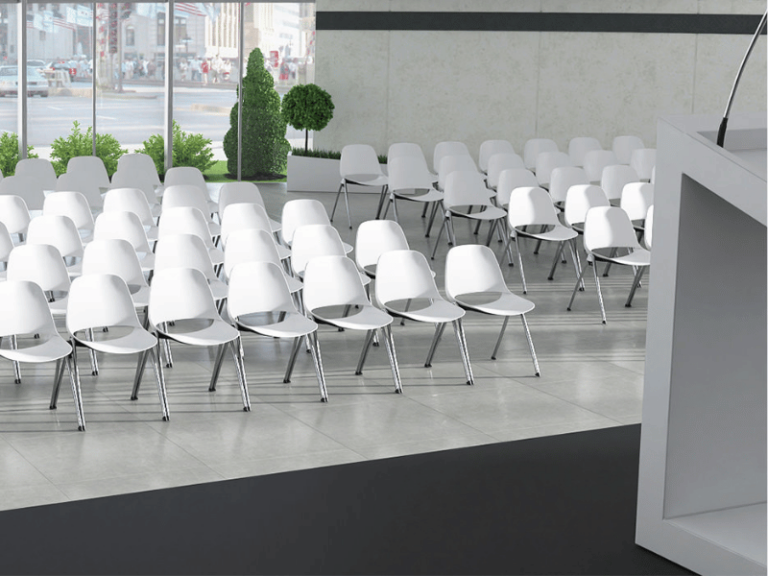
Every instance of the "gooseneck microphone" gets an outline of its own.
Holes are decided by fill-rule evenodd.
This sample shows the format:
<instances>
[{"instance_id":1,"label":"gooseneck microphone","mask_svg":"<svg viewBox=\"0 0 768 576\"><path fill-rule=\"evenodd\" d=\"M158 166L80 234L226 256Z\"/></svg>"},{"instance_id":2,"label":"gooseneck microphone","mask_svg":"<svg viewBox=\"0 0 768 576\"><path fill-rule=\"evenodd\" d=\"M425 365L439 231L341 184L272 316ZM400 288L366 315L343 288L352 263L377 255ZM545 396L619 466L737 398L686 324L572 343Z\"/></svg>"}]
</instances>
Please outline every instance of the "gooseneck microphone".
<instances>
[{"instance_id":1,"label":"gooseneck microphone","mask_svg":"<svg viewBox=\"0 0 768 576\"><path fill-rule=\"evenodd\" d=\"M768 17L768 10L762 17L737 73L734 83L729 96L723 118L719 127L717 138L717 145L723 147L730 111L739 82L746 64L759 36L766 25L766 21Z\"/></svg>"}]
</instances>

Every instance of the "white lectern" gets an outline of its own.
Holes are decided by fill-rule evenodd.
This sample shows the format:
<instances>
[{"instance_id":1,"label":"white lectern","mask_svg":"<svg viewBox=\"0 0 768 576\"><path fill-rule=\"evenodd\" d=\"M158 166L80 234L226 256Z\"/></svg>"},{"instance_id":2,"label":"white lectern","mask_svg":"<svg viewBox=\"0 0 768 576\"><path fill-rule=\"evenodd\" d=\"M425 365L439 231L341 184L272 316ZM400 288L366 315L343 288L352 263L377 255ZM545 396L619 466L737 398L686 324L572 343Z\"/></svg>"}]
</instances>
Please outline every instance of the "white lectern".
<instances>
[{"instance_id":1,"label":"white lectern","mask_svg":"<svg viewBox=\"0 0 768 576\"><path fill-rule=\"evenodd\" d=\"M766 205L766 117L765 113L732 115L723 150L715 145L719 116L686 116L663 118L658 125L652 277L649 293L636 543L701 574L766 574Z\"/></svg>"}]
</instances>

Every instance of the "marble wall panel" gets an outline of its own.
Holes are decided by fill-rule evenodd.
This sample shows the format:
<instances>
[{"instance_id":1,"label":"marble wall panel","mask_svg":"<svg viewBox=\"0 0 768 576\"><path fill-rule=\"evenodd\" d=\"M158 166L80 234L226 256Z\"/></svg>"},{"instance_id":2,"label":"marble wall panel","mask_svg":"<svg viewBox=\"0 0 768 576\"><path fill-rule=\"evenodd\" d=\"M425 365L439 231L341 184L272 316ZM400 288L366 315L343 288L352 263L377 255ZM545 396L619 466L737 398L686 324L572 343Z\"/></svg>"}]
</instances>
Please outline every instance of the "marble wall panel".
<instances>
[{"instance_id":1,"label":"marble wall panel","mask_svg":"<svg viewBox=\"0 0 768 576\"><path fill-rule=\"evenodd\" d=\"M698 9L697 0L613 0L609 1L603 0L541 0L541 12L573 12L596 13L696 13Z\"/></svg>"}]
</instances>

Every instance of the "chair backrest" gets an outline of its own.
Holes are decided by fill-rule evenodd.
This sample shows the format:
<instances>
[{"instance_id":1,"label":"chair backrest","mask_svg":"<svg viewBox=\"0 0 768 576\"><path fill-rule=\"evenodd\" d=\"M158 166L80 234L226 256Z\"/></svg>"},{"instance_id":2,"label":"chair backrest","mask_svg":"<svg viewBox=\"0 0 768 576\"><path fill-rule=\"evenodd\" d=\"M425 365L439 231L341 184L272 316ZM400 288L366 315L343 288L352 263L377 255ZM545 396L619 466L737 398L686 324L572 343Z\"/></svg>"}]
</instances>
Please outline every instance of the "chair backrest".
<instances>
[{"instance_id":1,"label":"chair backrest","mask_svg":"<svg viewBox=\"0 0 768 576\"><path fill-rule=\"evenodd\" d=\"M308 312L324 307L352 305L370 305L358 270L354 262L346 256L335 255L337 256L323 256L312 259L307 265L304 277L303 302Z\"/></svg>"},{"instance_id":2,"label":"chair backrest","mask_svg":"<svg viewBox=\"0 0 768 576\"><path fill-rule=\"evenodd\" d=\"M652 249L653 232L654 214L655 210L653 205L651 205L648 210L645 220L644 229L644 242L646 246L649 250Z\"/></svg>"},{"instance_id":3,"label":"chair backrest","mask_svg":"<svg viewBox=\"0 0 768 576\"><path fill-rule=\"evenodd\" d=\"M515 154L515 150L510 142L506 140L494 139L482 142L479 150L478 163L480 170L487 173L490 170L488 164L490 159L494 154L501 153Z\"/></svg>"},{"instance_id":4,"label":"chair backrest","mask_svg":"<svg viewBox=\"0 0 768 576\"><path fill-rule=\"evenodd\" d=\"M652 180L653 173L656 163L656 149L650 148L636 149L631 153L630 164L636 171L640 180Z\"/></svg>"},{"instance_id":5,"label":"chair backrest","mask_svg":"<svg viewBox=\"0 0 768 576\"><path fill-rule=\"evenodd\" d=\"M103 206L103 199L101 195L100 186L90 173L82 169L70 171L60 175L57 180L56 191L76 191L82 193L86 198L92 209L101 209ZM82 159L87 157L78 157Z\"/></svg>"},{"instance_id":6,"label":"chair backrest","mask_svg":"<svg viewBox=\"0 0 768 576\"><path fill-rule=\"evenodd\" d=\"M50 161L43 158L26 158L19 160L15 168L15 175L29 178L38 182L43 190L55 190L57 181L56 173Z\"/></svg>"},{"instance_id":7,"label":"chair backrest","mask_svg":"<svg viewBox=\"0 0 768 576\"><path fill-rule=\"evenodd\" d=\"M444 191L446 179L451 172L458 171L464 171L479 172L473 159L467 154L458 154L456 155L446 155L441 158L438 170L438 188Z\"/></svg>"},{"instance_id":8,"label":"chair backrest","mask_svg":"<svg viewBox=\"0 0 768 576\"><path fill-rule=\"evenodd\" d=\"M158 238L162 239L165 236L179 234L194 234L201 238L208 249L214 248L207 220L203 214L198 208L185 206L166 209L163 212L158 227Z\"/></svg>"},{"instance_id":9,"label":"chair backrest","mask_svg":"<svg viewBox=\"0 0 768 576\"><path fill-rule=\"evenodd\" d=\"M590 182L599 182L601 178L603 167L618 164L616 157L613 151L605 150L591 150L584 155L584 169Z\"/></svg>"},{"instance_id":10,"label":"chair backrest","mask_svg":"<svg viewBox=\"0 0 768 576\"><path fill-rule=\"evenodd\" d=\"M237 230L250 229L264 230L271 233L271 228L269 219L263 207L256 203L248 203L244 202L240 203L229 204L224 210L222 214L221 235L221 244L226 247L228 243L230 235Z\"/></svg>"},{"instance_id":11,"label":"chair backrest","mask_svg":"<svg viewBox=\"0 0 768 576\"><path fill-rule=\"evenodd\" d=\"M162 206L163 212L168 209L179 207L196 207L209 221L211 212L208 204L208 200L206 194L196 186L192 184L179 184L177 185L166 185L162 201Z\"/></svg>"},{"instance_id":12,"label":"chair backrest","mask_svg":"<svg viewBox=\"0 0 768 576\"><path fill-rule=\"evenodd\" d=\"M150 227L154 225L154 219L146 196L141 189L133 187L126 187L124 188L115 188L107 192L104 197L104 201L103 212L128 211L137 215L143 226Z\"/></svg>"},{"instance_id":13,"label":"chair backrest","mask_svg":"<svg viewBox=\"0 0 768 576\"><path fill-rule=\"evenodd\" d=\"M273 262L259 261L250 261L237 264L231 271L227 304L228 313L234 318L249 314L272 312L281 312L298 313L292 298L283 273L279 266Z\"/></svg>"},{"instance_id":14,"label":"chair backrest","mask_svg":"<svg viewBox=\"0 0 768 576\"><path fill-rule=\"evenodd\" d=\"M31 281L37 284L45 291L68 291L70 286L70 279L60 252L54 246L47 244L27 244L14 248L9 257L7 275L8 281L15 280Z\"/></svg>"},{"instance_id":15,"label":"chair backrest","mask_svg":"<svg viewBox=\"0 0 768 576\"><path fill-rule=\"evenodd\" d=\"M259 189L256 185L250 182L230 182L223 185L219 190L218 209L219 215L223 214L224 210L231 204L242 203L254 203L259 205L265 207L264 201Z\"/></svg>"},{"instance_id":16,"label":"chair backrest","mask_svg":"<svg viewBox=\"0 0 768 576\"><path fill-rule=\"evenodd\" d=\"M40 286L33 281L25 280L10 280L0 283L0 339L12 335L31 334L52 335L58 333L46 298Z\"/></svg>"},{"instance_id":17,"label":"chair backrest","mask_svg":"<svg viewBox=\"0 0 768 576\"><path fill-rule=\"evenodd\" d=\"M342 148L340 164L340 174L342 178L355 175L383 175L376 152L372 146L365 144L352 144L347 145Z\"/></svg>"},{"instance_id":18,"label":"chair backrest","mask_svg":"<svg viewBox=\"0 0 768 576\"><path fill-rule=\"evenodd\" d=\"M419 145L415 143L394 143L389 146L387 155L388 161L393 158L406 156L408 157L422 158L426 166L426 160L423 151Z\"/></svg>"},{"instance_id":19,"label":"chair backrest","mask_svg":"<svg viewBox=\"0 0 768 576\"><path fill-rule=\"evenodd\" d=\"M538 187L538 181L536 177L529 169L507 169L500 172L499 177L498 185L496 190L497 194L496 198L498 205L505 206L508 204L510 195L515 188L527 186Z\"/></svg>"},{"instance_id":20,"label":"chair backrest","mask_svg":"<svg viewBox=\"0 0 768 576\"><path fill-rule=\"evenodd\" d=\"M26 234L31 219L27 205L22 196L14 195L4 195L0 194L0 221L7 227L9 234Z\"/></svg>"},{"instance_id":21,"label":"chair backrest","mask_svg":"<svg viewBox=\"0 0 768 576\"><path fill-rule=\"evenodd\" d=\"M325 208L319 201L312 199L297 199L286 202L283 207L281 220L282 228L281 233L284 241L291 246L296 229L301 226L312 224L331 224Z\"/></svg>"},{"instance_id":22,"label":"chair backrest","mask_svg":"<svg viewBox=\"0 0 768 576\"><path fill-rule=\"evenodd\" d=\"M634 150L645 148L644 142L640 137L633 135L621 135L614 137L612 145L612 150L616 155L617 159L620 164L630 164L632 154Z\"/></svg>"},{"instance_id":23,"label":"chair backrest","mask_svg":"<svg viewBox=\"0 0 768 576\"><path fill-rule=\"evenodd\" d=\"M523 155L525 167L529 169L534 169L538 155L543 152L555 152L559 151L557 144L553 140L544 138L534 138L526 141L524 148Z\"/></svg>"},{"instance_id":24,"label":"chair backrest","mask_svg":"<svg viewBox=\"0 0 768 576\"><path fill-rule=\"evenodd\" d=\"M123 239L129 242L136 252L145 253L149 253L152 251L148 241L145 229L138 217L135 213L127 211L114 211L101 213L96 219L94 229L94 241L104 239Z\"/></svg>"},{"instance_id":25,"label":"chair backrest","mask_svg":"<svg viewBox=\"0 0 768 576\"><path fill-rule=\"evenodd\" d=\"M208 189L201 171L197 168L193 167L175 167L168 170L165 175L164 182L166 189L170 186L187 184L197 186L203 193L207 199L209 196Z\"/></svg>"},{"instance_id":26,"label":"chair backrest","mask_svg":"<svg viewBox=\"0 0 768 576\"><path fill-rule=\"evenodd\" d=\"M112 189L129 188L139 189L143 194L149 205L155 205L159 203L157 195L155 191L155 185L151 174L134 169L124 167L117 170L113 175L111 179L111 185Z\"/></svg>"},{"instance_id":27,"label":"chair backrest","mask_svg":"<svg viewBox=\"0 0 768 576\"><path fill-rule=\"evenodd\" d=\"M94 219L89 205L84 195L78 192L52 192L47 195L44 202L43 211L43 215L59 215L69 217L74 223L77 229L92 231L94 227Z\"/></svg>"},{"instance_id":28,"label":"chair backrest","mask_svg":"<svg viewBox=\"0 0 768 576\"><path fill-rule=\"evenodd\" d=\"M554 202L561 203L565 201L568 189L573 185L586 184L590 183L583 168L574 166L563 166L553 169L550 178L549 192Z\"/></svg>"},{"instance_id":29,"label":"chair backrest","mask_svg":"<svg viewBox=\"0 0 768 576\"><path fill-rule=\"evenodd\" d=\"M573 162L568 154L564 152L552 151L554 152L543 152L538 155L535 161L535 174L540 185L548 185L551 180L551 173L555 168L563 166L573 166Z\"/></svg>"},{"instance_id":30,"label":"chair backrest","mask_svg":"<svg viewBox=\"0 0 768 576\"><path fill-rule=\"evenodd\" d=\"M469 149L463 142L455 141L444 141L436 144L433 153L433 171L439 174L442 158L446 156L452 156L461 155L470 156Z\"/></svg>"},{"instance_id":31,"label":"chair backrest","mask_svg":"<svg viewBox=\"0 0 768 576\"><path fill-rule=\"evenodd\" d=\"M77 277L72 283L67 304L66 322L67 330L72 334L78 331L96 327L125 326L139 328L140 325L132 298L127 284L120 276L106 273L97 273Z\"/></svg>"},{"instance_id":32,"label":"chair backrest","mask_svg":"<svg viewBox=\"0 0 768 576\"><path fill-rule=\"evenodd\" d=\"M388 157L388 175L389 189L394 192L405 190L421 190L433 188L434 177L429 171L426 163L422 157L402 155L402 156Z\"/></svg>"},{"instance_id":33,"label":"chair backrest","mask_svg":"<svg viewBox=\"0 0 768 576\"><path fill-rule=\"evenodd\" d=\"M125 170L137 172L148 175L151 179L153 184L158 187L161 184L155 163L149 155L140 153L123 154L118 160L117 171Z\"/></svg>"},{"instance_id":34,"label":"chair backrest","mask_svg":"<svg viewBox=\"0 0 768 576\"><path fill-rule=\"evenodd\" d=\"M110 180L106 169L102 159L97 156L77 156L69 159L67 166L67 173L72 172L82 172L88 175L91 182L95 183L96 186L102 188L110 188Z\"/></svg>"},{"instance_id":35,"label":"chair backrest","mask_svg":"<svg viewBox=\"0 0 768 576\"><path fill-rule=\"evenodd\" d=\"M311 224L297 228L293 237L291 260L292 268L297 275L303 274L309 261L320 256L338 255L342 257L346 253L338 232L331 225L319 224Z\"/></svg>"},{"instance_id":36,"label":"chair backrest","mask_svg":"<svg viewBox=\"0 0 768 576\"><path fill-rule=\"evenodd\" d=\"M637 237L629 217L624 210L618 207L592 207L587 213L584 225L584 246L587 251L609 248L640 248Z\"/></svg>"},{"instance_id":37,"label":"chair backrest","mask_svg":"<svg viewBox=\"0 0 768 576\"><path fill-rule=\"evenodd\" d=\"M27 244L48 244L56 247L62 257L82 257L83 251L83 245L80 234L71 218L59 215L42 215L33 219L30 223L26 240Z\"/></svg>"},{"instance_id":38,"label":"chair backrest","mask_svg":"<svg viewBox=\"0 0 768 576\"><path fill-rule=\"evenodd\" d=\"M376 300L383 305L395 301L421 298L426 299L439 300L443 299L438 290L426 258L421 252L413 250L396 250L382 253L378 261L375 288Z\"/></svg>"},{"instance_id":39,"label":"chair backrest","mask_svg":"<svg viewBox=\"0 0 768 576\"><path fill-rule=\"evenodd\" d=\"M7 262L9 256L14 247L14 244L10 234L6 226L0 221L0 262Z\"/></svg>"},{"instance_id":40,"label":"chair backrest","mask_svg":"<svg viewBox=\"0 0 768 576\"><path fill-rule=\"evenodd\" d=\"M509 292L496 258L492 250L484 245L473 244L452 247L449 251L446 258L445 277L445 291L449 300L453 300L457 296L474 293L491 292L505 293Z\"/></svg>"},{"instance_id":41,"label":"chair backrest","mask_svg":"<svg viewBox=\"0 0 768 576\"><path fill-rule=\"evenodd\" d=\"M507 169L524 169L524 163L521 157L514 153L504 152L493 154L489 159L487 165L487 178L488 186L493 189L497 189L500 172Z\"/></svg>"},{"instance_id":42,"label":"chair backrest","mask_svg":"<svg viewBox=\"0 0 768 576\"><path fill-rule=\"evenodd\" d=\"M281 261L275 243L273 235L268 231L261 229L241 229L231 233L224 254L224 267L225 276L229 278L233 269L240 263L258 261L272 262L280 267Z\"/></svg>"},{"instance_id":43,"label":"chair backrest","mask_svg":"<svg viewBox=\"0 0 768 576\"><path fill-rule=\"evenodd\" d=\"M614 164L606 166L603 169L600 181L600 185L610 200L617 200L621 198L623 187L630 182L638 182L639 180L637 173L633 168L627 165Z\"/></svg>"},{"instance_id":44,"label":"chair backrest","mask_svg":"<svg viewBox=\"0 0 768 576\"><path fill-rule=\"evenodd\" d=\"M555 225L559 224L557 213L551 198L545 189L537 187L520 187L512 191L508 206L508 218L511 226L518 227L529 225Z\"/></svg>"},{"instance_id":45,"label":"chair backrest","mask_svg":"<svg viewBox=\"0 0 768 576\"><path fill-rule=\"evenodd\" d=\"M165 322L189 319L220 319L211 290L203 273L196 269L190 268L170 268L157 271L153 277L150 293L148 312L151 323L156 326Z\"/></svg>"},{"instance_id":46,"label":"chair backrest","mask_svg":"<svg viewBox=\"0 0 768 576\"><path fill-rule=\"evenodd\" d=\"M372 268L376 266L379 256L385 252L395 250L408 250L409 246L403 230L397 222L388 220L370 220L360 224L357 231L355 247L355 259L358 266L370 274L376 273Z\"/></svg>"},{"instance_id":47,"label":"chair backrest","mask_svg":"<svg viewBox=\"0 0 768 576\"><path fill-rule=\"evenodd\" d=\"M654 165L651 170L651 172L650 183L651 183L655 184L656 176L656 166Z\"/></svg>"},{"instance_id":48,"label":"chair backrest","mask_svg":"<svg viewBox=\"0 0 768 576\"><path fill-rule=\"evenodd\" d=\"M138 257L132 245L125 239L99 239L85 245L82 263L82 275L99 274L111 274L119 276L128 286L148 286L142 270Z\"/></svg>"},{"instance_id":49,"label":"chair backrest","mask_svg":"<svg viewBox=\"0 0 768 576\"><path fill-rule=\"evenodd\" d=\"M648 210L654 203L654 185L649 183L637 182L631 182L624 186L621 196L620 207L625 210L631 220L645 220Z\"/></svg>"},{"instance_id":50,"label":"chair backrest","mask_svg":"<svg viewBox=\"0 0 768 576\"><path fill-rule=\"evenodd\" d=\"M44 190L39 182L30 179L23 176L10 176L0 180L0 195L9 195L21 197L29 210L42 210L45 198Z\"/></svg>"},{"instance_id":51,"label":"chair backrest","mask_svg":"<svg viewBox=\"0 0 768 576\"><path fill-rule=\"evenodd\" d=\"M198 270L205 276L206 280L215 280L216 277L208 250L201 239L193 234L180 234L163 236L158 240L155 251L155 274L160 270L165 270L173 268L192 268Z\"/></svg>"},{"instance_id":52,"label":"chair backrest","mask_svg":"<svg viewBox=\"0 0 768 576\"><path fill-rule=\"evenodd\" d=\"M443 202L445 208L450 208L454 206L473 206L490 205L490 192L486 187L482 173L470 171L453 171L446 177L445 186L445 196Z\"/></svg>"},{"instance_id":53,"label":"chair backrest","mask_svg":"<svg viewBox=\"0 0 768 576\"><path fill-rule=\"evenodd\" d=\"M583 166L584 157L587 152L594 150L602 150L602 146L596 138L592 137L574 137L569 142L568 153L574 166Z\"/></svg>"},{"instance_id":54,"label":"chair backrest","mask_svg":"<svg viewBox=\"0 0 768 576\"><path fill-rule=\"evenodd\" d=\"M610 206L610 203L602 188L596 185L587 184L585 185L575 185L569 188L566 197L564 213L565 213L565 221L571 226L583 224L587 213L591 208L599 206Z\"/></svg>"}]
</instances>

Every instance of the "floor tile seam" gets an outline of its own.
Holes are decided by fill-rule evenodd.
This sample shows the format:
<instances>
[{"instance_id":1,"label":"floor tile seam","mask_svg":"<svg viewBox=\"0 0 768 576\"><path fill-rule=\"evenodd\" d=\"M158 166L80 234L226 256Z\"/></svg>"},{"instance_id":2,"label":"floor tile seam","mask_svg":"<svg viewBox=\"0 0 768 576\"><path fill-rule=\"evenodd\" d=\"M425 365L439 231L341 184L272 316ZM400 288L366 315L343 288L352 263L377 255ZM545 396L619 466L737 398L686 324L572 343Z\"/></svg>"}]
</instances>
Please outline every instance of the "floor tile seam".
<instances>
[{"instance_id":1,"label":"floor tile seam","mask_svg":"<svg viewBox=\"0 0 768 576\"><path fill-rule=\"evenodd\" d=\"M294 454L287 456L275 456L264 458L257 458L239 459L239 462L253 464L263 462L274 462L290 458L305 458L303 457L319 454L328 454L342 450L339 448L327 450L316 450L302 454ZM351 448L344 446L343 450L350 452L365 461L372 460L372 459ZM299 468L285 471L313 469L319 467L325 467L349 463L345 461L342 462L327 464L320 466L313 466L309 468ZM224 480L231 480L244 477L242 476L233 476L225 475L221 472L215 471L220 475L224 476ZM266 473L250 474L249 477L256 476L260 476L280 473L282 472L264 472Z\"/></svg>"},{"instance_id":2,"label":"floor tile seam","mask_svg":"<svg viewBox=\"0 0 768 576\"><path fill-rule=\"evenodd\" d=\"M539 428L544 428L549 426L553 426L553 424L547 424L549 425L535 426L528 426L520 428L508 428L496 430L487 434L494 438L496 442L506 442L511 440L498 438L496 435L508 433L521 432L528 430L533 430ZM525 438L538 438L583 431L590 430L604 429L609 427L624 426L625 424L619 421L606 417L602 417L601 420L608 420L612 422L614 426L605 426L601 425L596 428L578 428L570 432L564 432L560 433L531 436ZM581 422L569 422L563 424L578 424ZM590 420L585 422L589 424Z\"/></svg>"},{"instance_id":3,"label":"floor tile seam","mask_svg":"<svg viewBox=\"0 0 768 576\"><path fill-rule=\"evenodd\" d=\"M156 477L156 471L149 470L141 473L122 474L120 475L91 478L86 480L72 481L67 481L52 484L58 488L64 485L84 485L88 483L121 480L144 477ZM200 469L188 466L179 466L168 471L172 472L195 471ZM204 464L205 470L221 477L218 479L223 480L227 479L224 475ZM181 485L174 483L167 487L174 487ZM212 482L217 480L207 480L202 483ZM117 494L124 494L127 492L120 492ZM82 501L82 498L77 499Z\"/></svg>"},{"instance_id":4,"label":"floor tile seam","mask_svg":"<svg viewBox=\"0 0 768 576\"><path fill-rule=\"evenodd\" d=\"M6 442L13 451L17 453L19 457L25 461L29 465L43 478L47 481L48 485L56 487L56 483L37 466L23 455L14 445L9 442ZM3 490L13 488L18 488L28 486L43 486L47 484L41 483L39 484L25 484L22 486L14 486L10 485L3 488Z\"/></svg>"}]
</instances>

